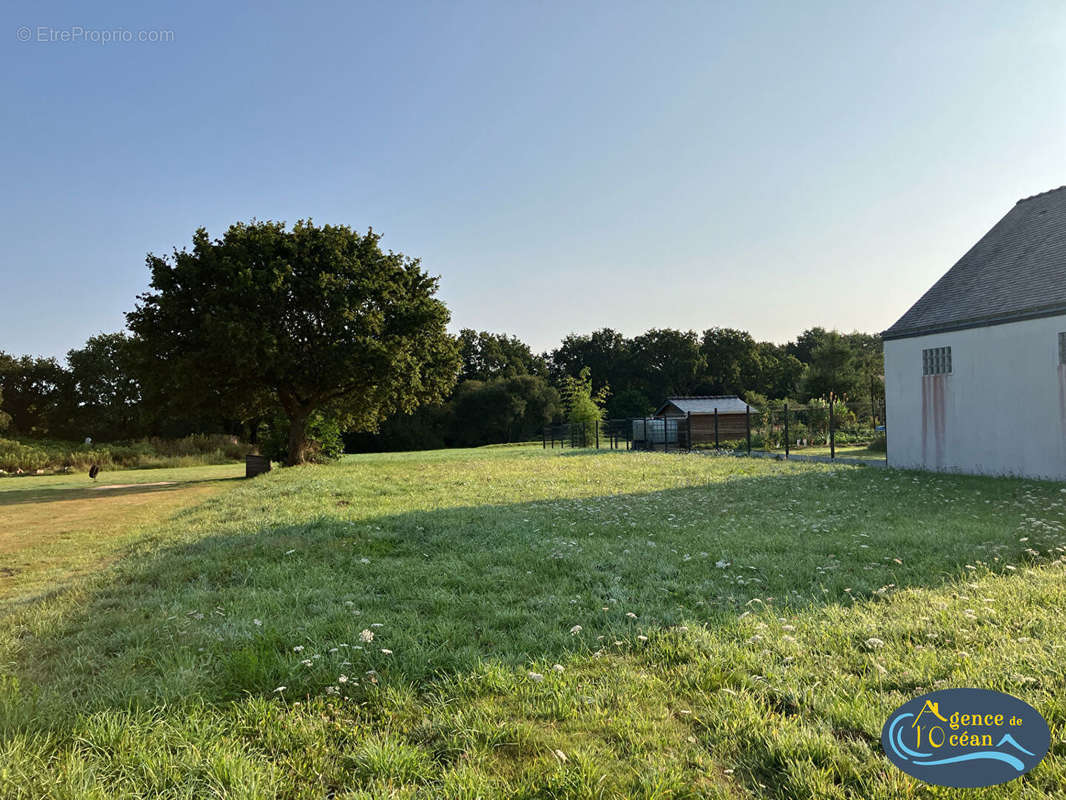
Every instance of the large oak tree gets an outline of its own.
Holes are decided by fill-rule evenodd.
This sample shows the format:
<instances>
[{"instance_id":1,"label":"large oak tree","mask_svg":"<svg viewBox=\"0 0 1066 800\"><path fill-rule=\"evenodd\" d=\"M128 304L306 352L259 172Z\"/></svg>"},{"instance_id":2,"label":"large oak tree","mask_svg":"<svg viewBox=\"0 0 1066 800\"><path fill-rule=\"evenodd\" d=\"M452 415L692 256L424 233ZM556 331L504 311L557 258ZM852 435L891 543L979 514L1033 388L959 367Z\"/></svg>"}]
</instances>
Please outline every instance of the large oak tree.
<instances>
[{"instance_id":1,"label":"large oak tree","mask_svg":"<svg viewBox=\"0 0 1066 800\"><path fill-rule=\"evenodd\" d=\"M152 290L140 296L136 309L127 315L129 327L155 359L158 369L177 385L198 386L220 394L235 411L275 402L289 420L288 463L304 463L308 454L307 423L319 410L335 416L349 430L373 430L385 416L443 398L454 382L459 366L456 343L445 331L450 312L436 296L437 279L423 272L418 260L380 248L379 236L370 229L364 236L345 226L321 226L301 221L288 231L284 223L255 221L232 225L220 239L211 240L202 227L194 235L191 250L175 250L171 257L148 256Z\"/></svg>"}]
</instances>

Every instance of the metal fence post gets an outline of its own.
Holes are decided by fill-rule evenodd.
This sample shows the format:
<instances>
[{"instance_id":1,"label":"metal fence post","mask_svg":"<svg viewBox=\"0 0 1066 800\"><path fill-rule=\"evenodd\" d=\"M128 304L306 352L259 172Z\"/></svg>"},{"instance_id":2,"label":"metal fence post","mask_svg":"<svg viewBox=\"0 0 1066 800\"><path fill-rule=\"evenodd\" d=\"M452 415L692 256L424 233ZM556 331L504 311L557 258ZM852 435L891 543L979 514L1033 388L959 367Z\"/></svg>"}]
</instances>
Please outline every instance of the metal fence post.
<instances>
[{"instance_id":1,"label":"metal fence post","mask_svg":"<svg viewBox=\"0 0 1066 800\"><path fill-rule=\"evenodd\" d=\"M790 450L789 425L789 411L787 401L784 405L784 429L785 451L785 458L789 458Z\"/></svg>"},{"instance_id":2,"label":"metal fence post","mask_svg":"<svg viewBox=\"0 0 1066 800\"><path fill-rule=\"evenodd\" d=\"M749 457L751 453L751 432L750 409L750 405L746 405L746 428L747 450Z\"/></svg>"},{"instance_id":3,"label":"metal fence post","mask_svg":"<svg viewBox=\"0 0 1066 800\"><path fill-rule=\"evenodd\" d=\"M874 393L875 382L874 375L870 375L870 400L871 412L874 428L877 424L877 417L875 403L875 391Z\"/></svg>"},{"instance_id":4,"label":"metal fence post","mask_svg":"<svg viewBox=\"0 0 1066 800\"><path fill-rule=\"evenodd\" d=\"M714 413L714 432L715 448L716 450L720 449L719 438L719 427L718 410L715 406Z\"/></svg>"},{"instance_id":5,"label":"metal fence post","mask_svg":"<svg viewBox=\"0 0 1066 800\"><path fill-rule=\"evenodd\" d=\"M692 435L691 416L691 412L686 412L687 432L687 449L691 452L693 449Z\"/></svg>"},{"instance_id":6,"label":"metal fence post","mask_svg":"<svg viewBox=\"0 0 1066 800\"><path fill-rule=\"evenodd\" d=\"M597 420L594 424L596 433L595 434L595 446L597 450L600 449L600 433L599 428L601 423Z\"/></svg>"},{"instance_id":7,"label":"metal fence post","mask_svg":"<svg viewBox=\"0 0 1066 800\"><path fill-rule=\"evenodd\" d=\"M829 398L829 427L830 453L831 459L835 459L835 428L834 405L834 394L830 391Z\"/></svg>"}]
</instances>

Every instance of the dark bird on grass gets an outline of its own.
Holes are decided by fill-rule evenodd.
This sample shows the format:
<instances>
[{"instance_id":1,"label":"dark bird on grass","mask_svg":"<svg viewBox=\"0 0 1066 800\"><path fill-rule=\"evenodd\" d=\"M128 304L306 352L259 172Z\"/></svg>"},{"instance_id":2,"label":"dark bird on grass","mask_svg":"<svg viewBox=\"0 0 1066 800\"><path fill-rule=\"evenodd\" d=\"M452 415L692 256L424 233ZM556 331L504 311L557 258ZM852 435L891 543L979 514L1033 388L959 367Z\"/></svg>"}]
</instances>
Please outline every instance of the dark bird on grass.
<instances>
[{"instance_id":1,"label":"dark bird on grass","mask_svg":"<svg viewBox=\"0 0 1066 800\"><path fill-rule=\"evenodd\" d=\"M99 475L100 469L99 465L94 463L90 466L89 473L90 478L95 481Z\"/></svg>"}]
</instances>

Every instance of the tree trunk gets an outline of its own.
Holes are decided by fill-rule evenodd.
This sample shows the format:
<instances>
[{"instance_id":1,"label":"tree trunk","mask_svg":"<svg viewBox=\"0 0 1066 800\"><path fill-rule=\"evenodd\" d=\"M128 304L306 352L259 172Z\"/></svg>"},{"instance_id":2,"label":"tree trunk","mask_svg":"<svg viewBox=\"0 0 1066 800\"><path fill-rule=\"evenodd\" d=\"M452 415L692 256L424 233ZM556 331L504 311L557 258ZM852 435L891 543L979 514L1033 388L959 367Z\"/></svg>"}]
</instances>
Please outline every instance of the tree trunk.
<instances>
[{"instance_id":1,"label":"tree trunk","mask_svg":"<svg viewBox=\"0 0 1066 800\"><path fill-rule=\"evenodd\" d=\"M292 466L306 463L308 450L307 429L309 414L301 411L290 417L290 424L288 442L288 454L287 465Z\"/></svg>"}]
</instances>

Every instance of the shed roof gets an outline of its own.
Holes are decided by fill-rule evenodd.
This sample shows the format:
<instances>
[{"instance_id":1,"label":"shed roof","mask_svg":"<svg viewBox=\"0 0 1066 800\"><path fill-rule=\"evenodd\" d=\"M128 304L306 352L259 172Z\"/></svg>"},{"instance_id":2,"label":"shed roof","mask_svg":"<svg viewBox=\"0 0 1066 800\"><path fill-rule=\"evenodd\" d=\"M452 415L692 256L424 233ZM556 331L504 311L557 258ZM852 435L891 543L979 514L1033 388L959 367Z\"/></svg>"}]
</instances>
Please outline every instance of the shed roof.
<instances>
[{"instance_id":1,"label":"shed roof","mask_svg":"<svg viewBox=\"0 0 1066 800\"><path fill-rule=\"evenodd\" d=\"M736 395L727 395L725 396L692 396L670 397L656 410L655 415L661 414L667 405L673 405L683 412L693 414L713 414L716 408L719 414L730 414L745 413L748 405Z\"/></svg>"},{"instance_id":2,"label":"shed roof","mask_svg":"<svg viewBox=\"0 0 1066 800\"><path fill-rule=\"evenodd\" d=\"M1066 313L1066 186L1021 200L895 323L883 335L885 339L903 338L951 330L986 326Z\"/></svg>"}]
</instances>

